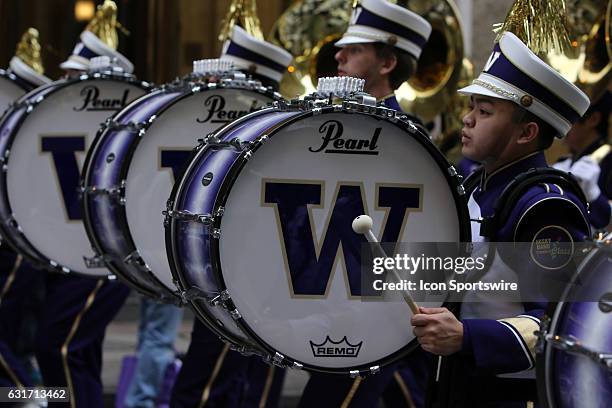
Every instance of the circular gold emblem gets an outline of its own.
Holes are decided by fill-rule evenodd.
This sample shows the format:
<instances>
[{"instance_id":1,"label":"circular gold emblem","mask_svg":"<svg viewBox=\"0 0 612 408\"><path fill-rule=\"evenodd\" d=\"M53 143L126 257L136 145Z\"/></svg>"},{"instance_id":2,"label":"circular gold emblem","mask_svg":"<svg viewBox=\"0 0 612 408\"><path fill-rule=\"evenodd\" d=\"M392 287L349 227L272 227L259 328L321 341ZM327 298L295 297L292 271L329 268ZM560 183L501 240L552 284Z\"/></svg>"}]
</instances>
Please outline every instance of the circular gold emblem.
<instances>
[{"instance_id":1,"label":"circular gold emblem","mask_svg":"<svg viewBox=\"0 0 612 408\"><path fill-rule=\"evenodd\" d=\"M522 106L527 107L531 106L533 102L533 98L532 97L528 95L525 95L520 98L520 102Z\"/></svg>"},{"instance_id":2,"label":"circular gold emblem","mask_svg":"<svg viewBox=\"0 0 612 408\"><path fill-rule=\"evenodd\" d=\"M256 73L257 69L257 68L256 64L251 64L250 66L249 64L248 71L251 73Z\"/></svg>"},{"instance_id":3,"label":"circular gold emblem","mask_svg":"<svg viewBox=\"0 0 612 408\"><path fill-rule=\"evenodd\" d=\"M398 40L396 36L394 35L392 35L388 37L387 42L389 45L394 46L397 44Z\"/></svg>"}]
</instances>

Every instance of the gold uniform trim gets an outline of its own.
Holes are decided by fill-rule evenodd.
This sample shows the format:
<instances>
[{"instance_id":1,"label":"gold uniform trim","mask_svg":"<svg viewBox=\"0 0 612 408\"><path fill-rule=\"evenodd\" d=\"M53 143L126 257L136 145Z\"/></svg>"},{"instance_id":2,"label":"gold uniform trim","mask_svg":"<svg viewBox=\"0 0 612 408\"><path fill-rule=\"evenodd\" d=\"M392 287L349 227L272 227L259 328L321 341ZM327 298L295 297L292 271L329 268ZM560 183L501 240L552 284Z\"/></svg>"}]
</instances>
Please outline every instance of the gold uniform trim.
<instances>
[{"instance_id":1,"label":"gold uniform trim","mask_svg":"<svg viewBox=\"0 0 612 408\"><path fill-rule=\"evenodd\" d=\"M398 385L407 404L407 407L412 408L416 408L410 392L405 382L398 371L395 371L393 376Z\"/></svg>"},{"instance_id":2,"label":"gold uniform trim","mask_svg":"<svg viewBox=\"0 0 612 408\"><path fill-rule=\"evenodd\" d=\"M2 300L12 285L15 278L16 273L22 262L23 258L21 255L17 255L15 262L7 279L4 285L0 294L0 304L1 306ZM8 374L11 379L15 385L19 388L23 388L23 384L19 380L17 375L11 368L2 355L0 353L0 364Z\"/></svg>"},{"instance_id":3,"label":"gold uniform trim","mask_svg":"<svg viewBox=\"0 0 612 408\"><path fill-rule=\"evenodd\" d=\"M258 407L261 408L265 408L269 395L273 381L276 367L273 365L271 365L268 370L268 372L266 380L261 398Z\"/></svg>"},{"instance_id":4,"label":"gold uniform trim","mask_svg":"<svg viewBox=\"0 0 612 408\"><path fill-rule=\"evenodd\" d=\"M534 361L535 361L535 347L537 340L537 336L533 333L539 330L539 325L533 319L525 317L515 317L511 318L507 318L501 319L498 320L506 323L510 325L519 333L528 349Z\"/></svg>"},{"instance_id":5,"label":"gold uniform trim","mask_svg":"<svg viewBox=\"0 0 612 408\"><path fill-rule=\"evenodd\" d=\"M17 255L15 262L7 279L4 285L0 294L0 304L1 304L4 297L12 285L12 283L13 283L18 269L21 265L23 258L21 255Z\"/></svg>"},{"instance_id":6,"label":"gold uniform trim","mask_svg":"<svg viewBox=\"0 0 612 408\"><path fill-rule=\"evenodd\" d=\"M1 353L0 354L0 364L8 374L11 379L16 386L21 389L23 389L23 385L19 380L16 374L12 370L6 361L3 357Z\"/></svg>"},{"instance_id":7,"label":"gold uniform trim","mask_svg":"<svg viewBox=\"0 0 612 408\"><path fill-rule=\"evenodd\" d=\"M201 408L205 406L210 396L210 392L213 384L220 371L224 360L229 350L229 345L225 344L216 362L212 373L210 378L205 387L202 393L202 396L198 408Z\"/></svg>"},{"instance_id":8,"label":"gold uniform trim","mask_svg":"<svg viewBox=\"0 0 612 408\"><path fill-rule=\"evenodd\" d=\"M363 379L360 377L356 377L346 397L340 407L341 408L346 408L348 407L357 391L357 390Z\"/></svg>"},{"instance_id":9,"label":"gold uniform trim","mask_svg":"<svg viewBox=\"0 0 612 408\"><path fill-rule=\"evenodd\" d=\"M77 330L84 315L90 308L99 290L105 282L104 280L99 280L95 287L89 295L82 310L79 313L75 319L67 337L61 348L62 362L69 392L71 396L70 399L70 404L71 408L75 408L76 406L74 388L68 363L68 347Z\"/></svg>"}]
</instances>

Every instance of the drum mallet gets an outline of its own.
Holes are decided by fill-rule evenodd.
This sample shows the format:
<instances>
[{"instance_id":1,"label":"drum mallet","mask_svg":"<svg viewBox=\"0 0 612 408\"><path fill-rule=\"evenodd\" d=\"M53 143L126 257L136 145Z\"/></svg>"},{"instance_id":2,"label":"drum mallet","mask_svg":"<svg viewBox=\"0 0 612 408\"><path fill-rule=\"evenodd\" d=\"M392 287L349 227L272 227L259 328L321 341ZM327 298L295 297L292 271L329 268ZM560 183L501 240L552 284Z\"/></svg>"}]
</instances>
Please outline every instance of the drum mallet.
<instances>
[{"instance_id":1,"label":"drum mallet","mask_svg":"<svg viewBox=\"0 0 612 408\"><path fill-rule=\"evenodd\" d=\"M387 256L377 239L372 232L373 220L367 215L360 215L355 218L352 223L352 228L355 233L366 235L365 236L368 242L374 247L373 252L376 252L375 256L387 258ZM407 290L402 290L402 296L414 314L418 314L420 309ZM400 283L401 279L394 267L389 269L398 283Z\"/></svg>"}]
</instances>

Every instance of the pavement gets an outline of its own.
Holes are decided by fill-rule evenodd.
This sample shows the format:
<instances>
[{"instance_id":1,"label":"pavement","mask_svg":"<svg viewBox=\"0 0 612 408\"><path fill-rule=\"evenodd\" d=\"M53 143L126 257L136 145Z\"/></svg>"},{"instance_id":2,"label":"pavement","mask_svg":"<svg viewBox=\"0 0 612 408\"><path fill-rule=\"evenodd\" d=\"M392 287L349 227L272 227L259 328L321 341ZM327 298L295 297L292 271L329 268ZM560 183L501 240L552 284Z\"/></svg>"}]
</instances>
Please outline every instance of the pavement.
<instances>
[{"instance_id":1,"label":"pavement","mask_svg":"<svg viewBox=\"0 0 612 408\"><path fill-rule=\"evenodd\" d=\"M137 294L132 293L115 319L107 328L103 351L103 364L102 377L104 388L105 399L104 403L105 407L114 407L115 394L119 377L122 359L126 355L134 353L137 345L137 334L139 318L139 303L140 299ZM296 406L303 389L308 378L308 374L302 371L288 370L282 392L280 408L292 408ZM175 347L180 352L186 352L189 345L191 332L194 316L190 309L186 308Z\"/></svg>"}]
</instances>

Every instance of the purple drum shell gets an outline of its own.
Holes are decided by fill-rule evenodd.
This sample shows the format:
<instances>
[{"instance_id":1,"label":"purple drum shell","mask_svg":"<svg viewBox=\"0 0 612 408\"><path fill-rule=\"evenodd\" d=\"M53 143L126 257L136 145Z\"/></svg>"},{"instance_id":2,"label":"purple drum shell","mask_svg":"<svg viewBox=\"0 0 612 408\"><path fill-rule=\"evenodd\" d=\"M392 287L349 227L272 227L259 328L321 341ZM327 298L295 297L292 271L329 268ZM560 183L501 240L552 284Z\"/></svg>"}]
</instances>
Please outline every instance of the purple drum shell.
<instances>
[{"instance_id":1,"label":"purple drum shell","mask_svg":"<svg viewBox=\"0 0 612 408\"><path fill-rule=\"evenodd\" d=\"M163 287L151 273L136 265L131 265L122 261L136 249L125 226L125 207L119 201L119 197L112 197L107 194L95 194L85 193L83 199L84 221L88 235L98 253L107 256L107 263L113 271L138 290L154 298L171 298L172 294L162 289ZM100 131L88 152L84 168L84 187L113 188L120 186L126 158L140 134L133 130L107 128ZM179 92L169 93L158 89L136 100L114 116L113 120L120 124L136 124L147 120L183 93Z\"/></svg>"},{"instance_id":2,"label":"purple drum shell","mask_svg":"<svg viewBox=\"0 0 612 408\"><path fill-rule=\"evenodd\" d=\"M598 251L581 269L568 289L565 299L582 299L586 301L558 303L556 315L550 330L551 334L575 340L590 350L612 355L612 307L601 307L601 302L605 302L604 295L607 295L607 303L612 299L612 263L606 251ZM584 355L571 354L563 350L549 348L546 352L545 373L546 396L548 405L552 407L565 408L585 407L594 408L609 407L612 400L612 370L606 368L601 364Z\"/></svg>"}]
</instances>

